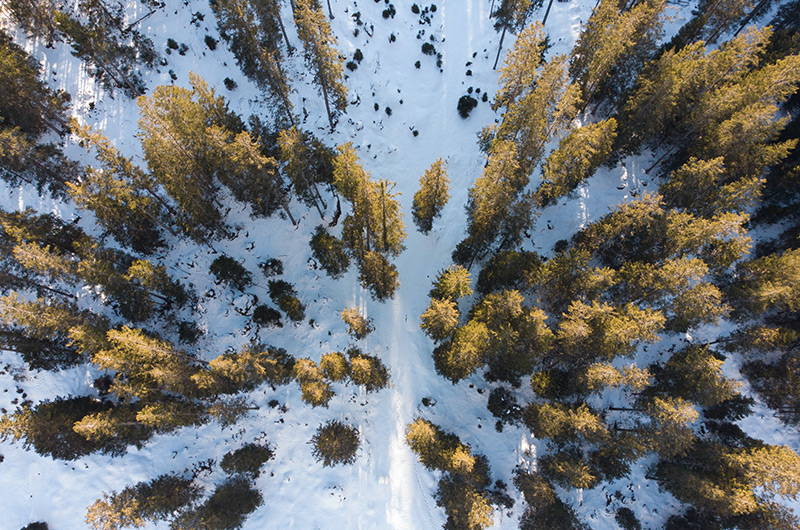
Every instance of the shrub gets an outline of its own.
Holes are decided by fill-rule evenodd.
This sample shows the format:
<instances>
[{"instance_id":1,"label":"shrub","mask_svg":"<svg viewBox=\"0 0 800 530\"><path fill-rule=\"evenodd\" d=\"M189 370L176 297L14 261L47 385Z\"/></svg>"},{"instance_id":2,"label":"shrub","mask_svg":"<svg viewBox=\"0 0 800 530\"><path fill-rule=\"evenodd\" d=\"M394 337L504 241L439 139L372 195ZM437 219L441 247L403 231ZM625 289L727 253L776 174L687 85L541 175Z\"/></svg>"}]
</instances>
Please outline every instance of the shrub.
<instances>
[{"instance_id":1,"label":"shrub","mask_svg":"<svg viewBox=\"0 0 800 530\"><path fill-rule=\"evenodd\" d=\"M252 274L248 271L238 262L234 259L228 256L223 255L214 260L210 267L210 273L215 276L217 283L225 283L233 289L242 291L252 283Z\"/></svg>"},{"instance_id":2,"label":"shrub","mask_svg":"<svg viewBox=\"0 0 800 530\"><path fill-rule=\"evenodd\" d=\"M432 56L436 55L436 50L433 44L429 43L430 42L426 42L421 45L421 50L423 54Z\"/></svg>"},{"instance_id":3,"label":"shrub","mask_svg":"<svg viewBox=\"0 0 800 530\"><path fill-rule=\"evenodd\" d=\"M354 60L358 62L359 64L363 59L363 54L361 50L360 49L356 49L353 56Z\"/></svg>"},{"instance_id":4,"label":"shrub","mask_svg":"<svg viewBox=\"0 0 800 530\"><path fill-rule=\"evenodd\" d=\"M253 322L260 326L264 326L283 327L280 313L275 309L262 304L256 307L253 312L252 318Z\"/></svg>"},{"instance_id":5,"label":"shrub","mask_svg":"<svg viewBox=\"0 0 800 530\"><path fill-rule=\"evenodd\" d=\"M387 8L382 13L383 18L386 19L391 18L389 17L394 18L395 14L396 14L396 10L393 4L389 4Z\"/></svg>"},{"instance_id":6,"label":"shrub","mask_svg":"<svg viewBox=\"0 0 800 530\"><path fill-rule=\"evenodd\" d=\"M206 35L204 39L205 44L207 45L210 50L214 51L216 48L218 41L209 35Z\"/></svg>"},{"instance_id":7,"label":"shrub","mask_svg":"<svg viewBox=\"0 0 800 530\"><path fill-rule=\"evenodd\" d=\"M178 43L173 39L168 37L167 42L167 47L170 49L176 50L179 48Z\"/></svg>"},{"instance_id":8,"label":"shrub","mask_svg":"<svg viewBox=\"0 0 800 530\"><path fill-rule=\"evenodd\" d=\"M259 268L263 271L264 276L269 277L281 275L283 274L284 270L283 264L281 260L276 258L270 258L258 264Z\"/></svg>"},{"instance_id":9,"label":"shrub","mask_svg":"<svg viewBox=\"0 0 800 530\"><path fill-rule=\"evenodd\" d=\"M392 114L392 110L391 108L387 106L385 109L385 112L387 116L391 116Z\"/></svg>"},{"instance_id":10,"label":"shrub","mask_svg":"<svg viewBox=\"0 0 800 530\"><path fill-rule=\"evenodd\" d=\"M234 451L225 454L220 465L222 470L229 475L238 474L248 474L255 478L259 476L260 470L264 463L271 459L274 455L273 451L267 446L253 443L249 443Z\"/></svg>"},{"instance_id":11,"label":"shrub","mask_svg":"<svg viewBox=\"0 0 800 530\"><path fill-rule=\"evenodd\" d=\"M347 271L350 261L342 241L326 232L322 226L318 226L309 243L313 256L327 274L333 278L339 278Z\"/></svg>"},{"instance_id":12,"label":"shrub","mask_svg":"<svg viewBox=\"0 0 800 530\"><path fill-rule=\"evenodd\" d=\"M499 418L502 422L513 423L520 418L521 413L521 409L517 402L516 397L513 392L504 387L499 387L491 391L488 400L487 409L497 418Z\"/></svg>"},{"instance_id":13,"label":"shrub","mask_svg":"<svg viewBox=\"0 0 800 530\"><path fill-rule=\"evenodd\" d=\"M476 107L478 103L476 99L469 95L464 95L459 99L457 107L458 112L462 119L468 118L472 110Z\"/></svg>"},{"instance_id":14,"label":"shrub","mask_svg":"<svg viewBox=\"0 0 800 530\"><path fill-rule=\"evenodd\" d=\"M627 530L641 530L641 525L640 523L631 509L626 507L620 507L615 514L615 519L622 529Z\"/></svg>"},{"instance_id":15,"label":"shrub","mask_svg":"<svg viewBox=\"0 0 800 530\"><path fill-rule=\"evenodd\" d=\"M34 522L27 525L20 530L48 530L49 528L47 523L45 522Z\"/></svg>"},{"instance_id":16,"label":"shrub","mask_svg":"<svg viewBox=\"0 0 800 530\"><path fill-rule=\"evenodd\" d=\"M356 459L356 453L360 443L358 429L335 420L320 426L312 439L313 448L312 452L316 459L325 466L333 466L337 464L352 464Z\"/></svg>"},{"instance_id":17,"label":"shrub","mask_svg":"<svg viewBox=\"0 0 800 530\"><path fill-rule=\"evenodd\" d=\"M226 77L223 81L223 83L227 90L231 91L235 90L238 86L237 82L232 79L228 77Z\"/></svg>"},{"instance_id":18,"label":"shrub","mask_svg":"<svg viewBox=\"0 0 800 530\"><path fill-rule=\"evenodd\" d=\"M358 67L357 63L353 61L349 61L346 63L346 67L351 71L355 71Z\"/></svg>"},{"instance_id":19,"label":"shrub","mask_svg":"<svg viewBox=\"0 0 800 530\"><path fill-rule=\"evenodd\" d=\"M269 295L272 300L280 309L284 311L291 320L297 322L303 320L305 307L297 297L297 293L290 283L282 280L269 280Z\"/></svg>"}]
</instances>

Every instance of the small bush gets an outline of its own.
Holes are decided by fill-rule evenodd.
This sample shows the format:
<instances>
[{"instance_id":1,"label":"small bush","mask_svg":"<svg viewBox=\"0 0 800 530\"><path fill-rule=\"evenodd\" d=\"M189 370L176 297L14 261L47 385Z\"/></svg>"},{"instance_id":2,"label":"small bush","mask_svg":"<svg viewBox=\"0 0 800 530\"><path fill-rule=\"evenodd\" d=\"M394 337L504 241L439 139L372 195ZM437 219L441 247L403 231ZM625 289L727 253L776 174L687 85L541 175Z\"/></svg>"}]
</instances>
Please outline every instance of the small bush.
<instances>
[{"instance_id":1,"label":"small bush","mask_svg":"<svg viewBox=\"0 0 800 530\"><path fill-rule=\"evenodd\" d=\"M459 100L457 105L457 109L459 114L462 119L468 118L472 110L476 107L478 103L476 99L469 95L463 95Z\"/></svg>"},{"instance_id":2,"label":"small bush","mask_svg":"<svg viewBox=\"0 0 800 530\"><path fill-rule=\"evenodd\" d=\"M393 4L389 4L387 8L382 13L383 18L386 19L391 18L389 17L394 18L395 14L396 14L396 10Z\"/></svg>"},{"instance_id":3,"label":"small bush","mask_svg":"<svg viewBox=\"0 0 800 530\"><path fill-rule=\"evenodd\" d=\"M482 96L481 101L486 102L488 102L488 94L484 92Z\"/></svg>"},{"instance_id":4,"label":"small bush","mask_svg":"<svg viewBox=\"0 0 800 530\"><path fill-rule=\"evenodd\" d=\"M205 44L207 45L210 50L214 51L216 48L218 41L209 35L206 35L204 39Z\"/></svg>"},{"instance_id":5,"label":"small bush","mask_svg":"<svg viewBox=\"0 0 800 530\"><path fill-rule=\"evenodd\" d=\"M353 56L354 60L358 62L359 64L363 59L363 54L361 50L360 49L356 49Z\"/></svg>"},{"instance_id":6,"label":"small bush","mask_svg":"<svg viewBox=\"0 0 800 530\"><path fill-rule=\"evenodd\" d=\"M47 523L45 522L34 522L27 525L20 530L48 530L49 528Z\"/></svg>"},{"instance_id":7,"label":"small bush","mask_svg":"<svg viewBox=\"0 0 800 530\"><path fill-rule=\"evenodd\" d=\"M418 59L414 64L415 68L419 69L421 67L421 63Z\"/></svg>"},{"instance_id":8,"label":"small bush","mask_svg":"<svg viewBox=\"0 0 800 530\"><path fill-rule=\"evenodd\" d=\"M411 9L412 13L416 14L420 14L420 10L419 6L415 3L411 6Z\"/></svg>"},{"instance_id":9,"label":"small bush","mask_svg":"<svg viewBox=\"0 0 800 530\"><path fill-rule=\"evenodd\" d=\"M259 268L263 271L264 276L269 277L282 275L284 271L283 263L280 259L274 258L269 258L263 262L259 263Z\"/></svg>"},{"instance_id":10,"label":"small bush","mask_svg":"<svg viewBox=\"0 0 800 530\"><path fill-rule=\"evenodd\" d=\"M515 395L505 387L499 387L491 391L488 399L488 403L487 407L494 417L498 418L503 422L511 424L520 418L521 413L521 409L517 402Z\"/></svg>"},{"instance_id":11,"label":"small bush","mask_svg":"<svg viewBox=\"0 0 800 530\"><path fill-rule=\"evenodd\" d=\"M177 50L179 47L178 43L173 39L168 37L167 42L167 46L168 48L173 50Z\"/></svg>"},{"instance_id":12,"label":"small bush","mask_svg":"<svg viewBox=\"0 0 800 530\"><path fill-rule=\"evenodd\" d=\"M248 271L238 262L234 258L223 255L214 260L210 267L210 273L214 275L218 283L225 283L233 289L242 291L252 283L252 274Z\"/></svg>"},{"instance_id":13,"label":"small bush","mask_svg":"<svg viewBox=\"0 0 800 530\"><path fill-rule=\"evenodd\" d=\"M183 56L184 56L189 49L187 45L185 43L181 43L178 49L178 53Z\"/></svg>"},{"instance_id":14,"label":"small bush","mask_svg":"<svg viewBox=\"0 0 800 530\"><path fill-rule=\"evenodd\" d=\"M312 452L316 459L326 467L338 464L352 464L356 459L356 454L360 443L358 430L353 427L338 421L330 421L319 427L312 439L313 448Z\"/></svg>"},{"instance_id":15,"label":"small bush","mask_svg":"<svg viewBox=\"0 0 800 530\"><path fill-rule=\"evenodd\" d=\"M396 37L395 33L391 33L388 40L389 40L390 44L391 43L396 41Z\"/></svg>"},{"instance_id":16,"label":"small bush","mask_svg":"<svg viewBox=\"0 0 800 530\"><path fill-rule=\"evenodd\" d=\"M291 320L297 322L303 320L305 315L304 310L304 306L297 297L297 293L291 284L282 280L271 280L269 283L269 295L273 302L283 311L284 311Z\"/></svg>"},{"instance_id":17,"label":"small bush","mask_svg":"<svg viewBox=\"0 0 800 530\"><path fill-rule=\"evenodd\" d=\"M385 109L385 112L387 116L391 116L392 114L392 110L391 108L387 106Z\"/></svg>"},{"instance_id":18,"label":"small bush","mask_svg":"<svg viewBox=\"0 0 800 530\"><path fill-rule=\"evenodd\" d=\"M427 55L432 56L436 55L436 50L433 44L429 43L430 42L426 42L421 45L421 50L423 54Z\"/></svg>"},{"instance_id":19,"label":"small bush","mask_svg":"<svg viewBox=\"0 0 800 530\"><path fill-rule=\"evenodd\" d=\"M346 66L350 71L354 71L358 68L358 64L356 62L352 61L348 61L346 64Z\"/></svg>"},{"instance_id":20,"label":"small bush","mask_svg":"<svg viewBox=\"0 0 800 530\"><path fill-rule=\"evenodd\" d=\"M179 342L187 344L195 344L199 338L203 333L195 321L181 321L178 325L178 330Z\"/></svg>"},{"instance_id":21,"label":"small bush","mask_svg":"<svg viewBox=\"0 0 800 530\"><path fill-rule=\"evenodd\" d=\"M283 327L280 313L275 309L262 304L256 307L253 312L252 318L253 322L260 326L279 327Z\"/></svg>"},{"instance_id":22,"label":"small bush","mask_svg":"<svg viewBox=\"0 0 800 530\"><path fill-rule=\"evenodd\" d=\"M223 81L223 83L227 90L231 91L235 90L238 86L237 82L232 79L228 77L226 77Z\"/></svg>"},{"instance_id":23,"label":"small bush","mask_svg":"<svg viewBox=\"0 0 800 530\"><path fill-rule=\"evenodd\" d=\"M273 458L274 452L267 446L253 443L249 443L239 449L225 454L221 462L221 469L226 473L230 475L239 474L249 474L254 478L259 476L261 467L269 460Z\"/></svg>"}]
</instances>

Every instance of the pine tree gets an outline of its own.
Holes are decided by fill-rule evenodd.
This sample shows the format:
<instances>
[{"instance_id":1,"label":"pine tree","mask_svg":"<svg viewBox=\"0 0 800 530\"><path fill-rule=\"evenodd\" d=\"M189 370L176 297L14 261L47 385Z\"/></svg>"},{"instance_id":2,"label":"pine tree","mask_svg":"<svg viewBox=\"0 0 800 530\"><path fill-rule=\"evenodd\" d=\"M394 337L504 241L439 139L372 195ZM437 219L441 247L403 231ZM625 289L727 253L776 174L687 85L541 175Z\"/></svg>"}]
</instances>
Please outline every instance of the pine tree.
<instances>
[{"instance_id":1,"label":"pine tree","mask_svg":"<svg viewBox=\"0 0 800 530\"><path fill-rule=\"evenodd\" d=\"M326 467L338 464L351 464L355 462L360 442L358 430L352 426L334 420L326 423L318 428L311 441L314 446L312 452L316 459Z\"/></svg>"},{"instance_id":2,"label":"pine tree","mask_svg":"<svg viewBox=\"0 0 800 530\"><path fill-rule=\"evenodd\" d=\"M514 246L520 241L523 232L531 226L533 219L528 196L519 197L529 178L520 168L517 158L517 152L513 142L497 141L493 143L488 164L469 192L467 211L469 218L467 230L468 236L459 246L454 253L454 261L461 264L470 264L476 259L480 259L494 247L502 249L508 246Z\"/></svg>"},{"instance_id":3,"label":"pine tree","mask_svg":"<svg viewBox=\"0 0 800 530\"><path fill-rule=\"evenodd\" d=\"M430 337L435 341L444 341L453 333L458 325L460 314L455 302L449 299L441 300L433 298L428 308L420 317L421 321L420 328Z\"/></svg>"},{"instance_id":4,"label":"pine tree","mask_svg":"<svg viewBox=\"0 0 800 530\"><path fill-rule=\"evenodd\" d=\"M604 121L575 129L560 142L558 148L550 154L543 166L543 173L542 182L535 195L536 201L541 208L550 205L557 199L572 192L583 181L589 178L599 166L603 164L609 156L616 134L616 120L611 118Z\"/></svg>"},{"instance_id":5,"label":"pine tree","mask_svg":"<svg viewBox=\"0 0 800 530\"><path fill-rule=\"evenodd\" d=\"M580 98L579 89L576 85L568 83L566 68L567 56L558 55L537 69L527 90L519 94L512 92L517 97L512 101L510 95L504 95L504 99L495 101L495 105L505 105L506 109L498 126L484 130L481 134L483 143L488 146L490 154L497 149L496 142L514 142L517 151L516 155L522 176L529 176L542 157L546 144L550 139L566 130L577 114ZM514 44L521 47L520 53L527 61L534 61L531 65L514 65L512 72L526 68L535 68L541 59L524 49L525 43ZM535 40L532 45L538 49L540 40ZM531 38L538 39L534 33Z\"/></svg>"},{"instance_id":6,"label":"pine tree","mask_svg":"<svg viewBox=\"0 0 800 530\"><path fill-rule=\"evenodd\" d=\"M489 331L484 323L472 320L463 326L457 328L451 340L439 346L434 352L434 361L436 372L455 383L467 377L483 365L488 346Z\"/></svg>"},{"instance_id":7,"label":"pine tree","mask_svg":"<svg viewBox=\"0 0 800 530\"><path fill-rule=\"evenodd\" d=\"M543 0L500 0L498 7L491 15L496 19L494 26L496 30L502 29L498 50L493 69L496 69L506 31L511 30L513 34L525 27L531 12L535 7L541 6Z\"/></svg>"},{"instance_id":8,"label":"pine tree","mask_svg":"<svg viewBox=\"0 0 800 530\"><path fill-rule=\"evenodd\" d=\"M342 241L332 235L328 234L324 227L320 225L316 229L309 243L313 256L328 275L334 278L340 278L348 269L350 261Z\"/></svg>"},{"instance_id":9,"label":"pine tree","mask_svg":"<svg viewBox=\"0 0 800 530\"><path fill-rule=\"evenodd\" d=\"M221 35L228 43L244 74L257 83L262 89L266 89L278 100L282 111L291 125L295 125L293 106L289 98L290 90L286 77L281 67L281 53L279 45L281 32L285 38L287 50L292 51L280 14L280 0L255 1L245 0L218 0L211 5L217 19L218 27Z\"/></svg>"},{"instance_id":10,"label":"pine tree","mask_svg":"<svg viewBox=\"0 0 800 530\"><path fill-rule=\"evenodd\" d=\"M360 314L358 308L353 307L344 309L341 313L342 320L349 326L348 333L359 341L371 333L374 329L371 319L368 319Z\"/></svg>"},{"instance_id":11,"label":"pine tree","mask_svg":"<svg viewBox=\"0 0 800 530\"><path fill-rule=\"evenodd\" d=\"M316 4L314 0L296 0L295 21L297 25L298 36L303 43L307 63L314 75L314 80L318 84L324 99L331 131L335 126L331 109L331 100L335 109L343 112L347 105L347 88L343 83L344 70L342 58L336 49L337 41L331 30L330 25L324 14Z\"/></svg>"},{"instance_id":12,"label":"pine tree","mask_svg":"<svg viewBox=\"0 0 800 530\"><path fill-rule=\"evenodd\" d=\"M328 207L321 196L317 185L319 173L313 170L315 164L326 163L320 159L319 153L311 147L308 135L295 127L281 131L278 137L278 142L281 160L284 164L284 170L292 184L294 194L308 206L313 205L318 211L320 218L324 218L323 210Z\"/></svg>"},{"instance_id":13,"label":"pine tree","mask_svg":"<svg viewBox=\"0 0 800 530\"><path fill-rule=\"evenodd\" d=\"M707 408L718 404L734 396L739 386L738 382L732 380L722 375L722 368L723 362L707 347L690 346L672 354L669 360L658 375L661 385L673 395L693 402Z\"/></svg>"},{"instance_id":14,"label":"pine tree","mask_svg":"<svg viewBox=\"0 0 800 530\"><path fill-rule=\"evenodd\" d=\"M423 234L429 233L432 228L433 220L440 216L442 209L449 199L449 181L444 161L439 157L419 180L419 188L413 197L412 213L414 222Z\"/></svg>"},{"instance_id":15,"label":"pine tree","mask_svg":"<svg viewBox=\"0 0 800 530\"><path fill-rule=\"evenodd\" d=\"M691 403L681 398L655 396L647 404L647 414L651 417L651 422L647 429L646 435L650 448L658 452L661 457L665 459L685 454L691 447L695 440L695 436L690 424L696 422L699 416L697 412Z\"/></svg>"},{"instance_id":16,"label":"pine tree","mask_svg":"<svg viewBox=\"0 0 800 530\"><path fill-rule=\"evenodd\" d=\"M633 72L616 72L616 76L625 75L634 75L647 57L654 52L661 32L662 14L667 3L662 0L652 0L636 3L628 12L620 12L619 3L611 0L601 0L583 29L577 43L573 49L570 61L570 75L580 88L583 102L588 103L597 97L614 70L636 55L643 56L633 68Z\"/></svg>"},{"instance_id":17,"label":"pine tree","mask_svg":"<svg viewBox=\"0 0 800 530\"><path fill-rule=\"evenodd\" d=\"M10 13L11 18L17 26L21 27L31 37L35 37L42 36L46 41L48 46L52 46L53 40L60 39L56 22L55 15L57 9L52 0L9 0L4 4Z\"/></svg>"},{"instance_id":18,"label":"pine tree","mask_svg":"<svg viewBox=\"0 0 800 530\"><path fill-rule=\"evenodd\" d=\"M350 364L350 377L354 384L363 386L367 392L372 392L380 390L388 386L390 375L388 370L378 357L366 354L362 352L357 348L351 348L348 352Z\"/></svg>"}]
</instances>

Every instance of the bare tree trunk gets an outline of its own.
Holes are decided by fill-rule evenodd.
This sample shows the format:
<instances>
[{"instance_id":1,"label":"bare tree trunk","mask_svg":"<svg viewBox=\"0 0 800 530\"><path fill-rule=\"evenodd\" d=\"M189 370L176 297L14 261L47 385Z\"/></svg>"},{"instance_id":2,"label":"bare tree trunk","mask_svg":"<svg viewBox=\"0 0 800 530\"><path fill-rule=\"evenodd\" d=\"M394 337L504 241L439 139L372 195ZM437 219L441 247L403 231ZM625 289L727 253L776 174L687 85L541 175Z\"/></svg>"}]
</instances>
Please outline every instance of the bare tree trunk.
<instances>
[{"instance_id":1,"label":"bare tree trunk","mask_svg":"<svg viewBox=\"0 0 800 530\"><path fill-rule=\"evenodd\" d=\"M548 7L547 7L545 15L542 22L542 26L544 26L545 25L551 9L553 2L553 0L549 0Z\"/></svg>"},{"instance_id":2,"label":"bare tree trunk","mask_svg":"<svg viewBox=\"0 0 800 530\"><path fill-rule=\"evenodd\" d=\"M502 48L502 46L507 29L507 26L504 26L499 45L497 54L496 59L493 66L493 70L496 70Z\"/></svg>"},{"instance_id":3,"label":"bare tree trunk","mask_svg":"<svg viewBox=\"0 0 800 530\"><path fill-rule=\"evenodd\" d=\"M335 17L332 12L330 1L331 0L327 0L327 5L329 12L329 16L331 20L335 19Z\"/></svg>"},{"instance_id":4,"label":"bare tree trunk","mask_svg":"<svg viewBox=\"0 0 800 530\"><path fill-rule=\"evenodd\" d=\"M287 46L287 50L290 55L292 54L294 49L291 45L286 30L279 13L277 13L277 19L278 23L283 35Z\"/></svg>"},{"instance_id":5,"label":"bare tree trunk","mask_svg":"<svg viewBox=\"0 0 800 530\"><path fill-rule=\"evenodd\" d=\"M320 82L325 105L327 114L329 121L331 132L333 132L335 127L332 118L327 91L327 87L325 82L321 80Z\"/></svg>"}]
</instances>

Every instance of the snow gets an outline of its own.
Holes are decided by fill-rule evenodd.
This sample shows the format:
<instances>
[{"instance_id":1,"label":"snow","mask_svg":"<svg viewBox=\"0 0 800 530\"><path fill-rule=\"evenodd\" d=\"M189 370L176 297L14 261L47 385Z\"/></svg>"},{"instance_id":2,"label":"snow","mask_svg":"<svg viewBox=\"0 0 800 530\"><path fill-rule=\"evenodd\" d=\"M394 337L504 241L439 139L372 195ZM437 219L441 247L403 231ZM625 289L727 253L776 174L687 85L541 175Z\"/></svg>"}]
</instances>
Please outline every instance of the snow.
<instances>
[{"instance_id":1,"label":"snow","mask_svg":"<svg viewBox=\"0 0 800 530\"><path fill-rule=\"evenodd\" d=\"M347 81L351 105L330 134L324 106L305 69L287 2L282 15L296 52L288 60L296 113L307 116L302 125L330 145L351 141L372 177L396 181L407 225L406 250L396 261L402 285L393 300L378 304L359 286L355 266L340 280L333 281L312 265L307 241L319 221L316 211L294 202L290 207L300 222L296 228L282 218L252 220L246 207L230 202L229 224L243 228L235 239L214 242L214 251L178 241L164 257L172 273L200 295L195 316L206 333L195 348L207 360L256 338L287 350L291 355L319 360L322 354L354 344L338 314L345 307L356 306L375 323L377 330L358 344L364 351L379 355L391 372L391 387L369 395L357 387L335 384L336 395L328 408L312 408L301 401L299 386L261 387L247 396L260 408L228 429L213 423L154 437L145 447L115 458L95 454L68 463L41 457L17 444L0 443L1 530L16 530L33 521L45 519L53 530L84 529L85 508L104 493L169 472L179 473L253 441L267 441L276 451L256 482L265 503L245 521L243 529L432 529L441 527L446 517L433 498L439 473L425 470L405 443L405 426L421 415L455 434L489 459L493 479L504 480L517 503L512 510L496 510L494 528L514 529L525 506L510 481L514 466L535 467L535 456L545 445L516 425L499 434L485 405L491 387L476 377L453 385L435 374L431 354L434 345L417 327L433 277L450 264L450 252L464 236L466 193L485 163L476 143L477 132L498 117L484 101L464 121L456 114L456 103L470 86L493 98L498 76L492 68L499 38L489 17L490 0L438 0L430 25L421 25L407 3L398 3L394 19L382 19L383 2L331 0L335 18L331 24L348 61L358 47L365 58ZM218 39L213 15L204 0L172 1L139 25L170 64L146 75L148 88L170 83L169 69L177 76L176 85L188 86L188 72L196 72L230 101L232 109L244 116L270 113L270 105L240 72L222 40L213 52L202 42L206 33ZM526 247L549 256L554 243L608 212L610 207L657 186L644 171L652 159L647 153L612 169L602 168L570 198L543 210ZM51 49L29 41L25 47L41 61L51 86L71 92L74 115L104 131L123 152L142 163L136 123L138 112L135 102L118 93L112 96L98 88L62 42ZM234 257L253 273L256 284L246 292L266 301L266 281L256 264L271 256L284 261L284 279L295 285L306 308L307 322L277 330L248 330L249 319L230 309L251 301L214 284L207 267L221 252ZM681 506L646 476L647 461L642 461L628 478L588 491L560 492L595 529L616 528L612 510L629 502L646 527L657 527ZM34 402L56 396L92 394L93 370L84 366L57 373L28 372L19 358L6 352L0 356L0 407L13 411L18 387ZM411 221L411 201L421 175L439 156L446 160L452 196L429 236L418 233ZM309 443L318 425L334 418L358 427L363 442L354 465L324 468L313 460ZM553 44L549 55L569 52L595 1L553 2L546 29ZM83 228L92 227L92 215L24 188L10 189L0 199L3 209L33 207L71 220L80 214ZM748 431L769 441L776 438L797 448L799 439L766 410L758 410L765 420L747 419ZM432 34L443 60L442 71L419 47ZM185 56L163 54L168 36L190 47ZM674 12L666 34L673 34L690 13L690 6ZM208 491L223 478L217 466L199 476ZM374 24L373 37L357 27L351 15L358 10L365 25ZM89 163L90 158L74 144L65 146L69 155ZM232 92L224 89L223 78L234 78L239 88ZM129 21L146 14L133 5L128 7ZM191 26L192 13L203 12L204 20ZM503 54L513 45L513 35L505 38ZM606 502L615 491L621 492L621 501ZM423 396L436 401L432 406L421 405ZM164 334L175 341L174 329ZM326 223L333 210L329 200ZM147 528L167 528L164 522ZM543 18L545 6L535 14Z\"/></svg>"}]
</instances>

